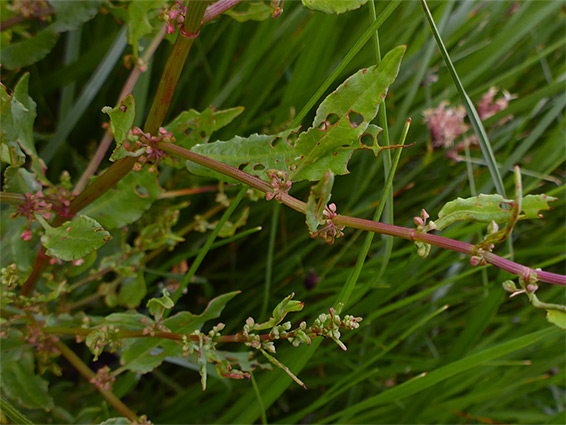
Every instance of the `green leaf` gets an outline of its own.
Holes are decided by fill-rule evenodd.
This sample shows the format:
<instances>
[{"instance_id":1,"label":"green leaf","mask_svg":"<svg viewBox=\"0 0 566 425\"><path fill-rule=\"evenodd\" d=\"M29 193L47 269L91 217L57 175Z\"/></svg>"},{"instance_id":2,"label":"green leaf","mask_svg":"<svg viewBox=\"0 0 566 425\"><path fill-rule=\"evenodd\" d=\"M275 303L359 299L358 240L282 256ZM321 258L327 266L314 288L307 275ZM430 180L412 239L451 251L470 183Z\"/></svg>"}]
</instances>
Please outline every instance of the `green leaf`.
<instances>
[{"instance_id":1,"label":"green leaf","mask_svg":"<svg viewBox=\"0 0 566 425\"><path fill-rule=\"evenodd\" d=\"M189 149L198 144L204 144L208 142L213 132L227 125L231 122L244 111L244 107L237 107L218 111L210 107L201 112L192 109L188 111L184 111L166 126L165 129L171 132L175 139L175 144L185 148Z\"/></svg>"},{"instance_id":2,"label":"green leaf","mask_svg":"<svg viewBox=\"0 0 566 425\"><path fill-rule=\"evenodd\" d=\"M361 6L365 4L369 0L302 0L303 5L308 8L314 10L323 12L329 14L340 14L352 10L357 9Z\"/></svg>"},{"instance_id":3,"label":"green leaf","mask_svg":"<svg viewBox=\"0 0 566 425\"><path fill-rule=\"evenodd\" d=\"M114 418L110 418L100 423L100 425L131 425L132 423L130 420L124 417L118 417Z\"/></svg>"},{"instance_id":4,"label":"green leaf","mask_svg":"<svg viewBox=\"0 0 566 425\"><path fill-rule=\"evenodd\" d=\"M158 8L163 1L164 0L135 0L130 3L128 10L129 15L128 28L128 42L133 48L135 58L138 56L138 44L140 39L144 36L152 32L152 26L149 19L150 14Z\"/></svg>"},{"instance_id":5,"label":"green leaf","mask_svg":"<svg viewBox=\"0 0 566 425\"><path fill-rule=\"evenodd\" d=\"M142 314L135 311L130 311L123 313L113 313L104 318L104 325L113 325L120 328L122 330L141 330L147 326L143 323L149 318Z\"/></svg>"},{"instance_id":6,"label":"green leaf","mask_svg":"<svg viewBox=\"0 0 566 425\"><path fill-rule=\"evenodd\" d=\"M134 277L129 277L122 281L118 297L118 303L129 308L136 308L144 298L147 292L145 279L142 271L138 271Z\"/></svg>"},{"instance_id":7,"label":"green leaf","mask_svg":"<svg viewBox=\"0 0 566 425\"><path fill-rule=\"evenodd\" d=\"M374 138L377 133L377 128L373 127L367 132L370 121L374 118L387 93L389 85L395 80L406 46L399 46L388 53L378 66L361 70L349 78L323 101L319 107L312 127L296 139L296 131L290 130L274 135L253 135L247 138L236 137L228 141L195 146L192 151L217 160L268 181L266 170L275 169L290 173L290 177L295 181L307 179L313 181L320 180L326 171L330 169L334 175L348 174L347 164L354 150L371 148L375 153L377 145L370 147L360 141L368 134ZM231 180L200 166L187 161L188 170L199 175L213 176L225 181Z\"/></svg>"},{"instance_id":8,"label":"green leaf","mask_svg":"<svg viewBox=\"0 0 566 425\"><path fill-rule=\"evenodd\" d=\"M46 253L49 256L59 258L66 261L73 261L81 258L99 248L111 238L110 233L104 230L97 221L85 215L81 215L71 220L56 228L50 226L45 219L40 216L36 216L45 230L45 234L41 239L42 243L47 250Z\"/></svg>"},{"instance_id":9,"label":"green leaf","mask_svg":"<svg viewBox=\"0 0 566 425\"><path fill-rule=\"evenodd\" d=\"M549 323L550 323L554 325L563 330L566 330L566 314L564 311L549 309L547 309L547 313L546 317Z\"/></svg>"},{"instance_id":10,"label":"green leaf","mask_svg":"<svg viewBox=\"0 0 566 425\"><path fill-rule=\"evenodd\" d=\"M219 296L211 300L202 314L196 315L185 311L168 318L164 322L165 326L174 332L189 334L201 329L205 322L219 317L228 302L241 292L239 291L234 291Z\"/></svg>"},{"instance_id":11,"label":"green leaf","mask_svg":"<svg viewBox=\"0 0 566 425\"><path fill-rule=\"evenodd\" d=\"M156 174L150 173L147 170L143 169L137 172L131 172L115 186L91 204L81 211L84 214L94 218L105 228L109 230L125 226L139 219L144 212L149 208L163 190L157 181Z\"/></svg>"},{"instance_id":12,"label":"green leaf","mask_svg":"<svg viewBox=\"0 0 566 425\"><path fill-rule=\"evenodd\" d=\"M54 7L55 11L56 20L54 24L50 26L51 29L58 32L63 32L72 30L77 28L82 24L94 18L99 11L100 6L105 0L82 0L78 1L74 0L50 0L50 4Z\"/></svg>"},{"instance_id":13,"label":"green leaf","mask_svg":"<svg viewBox=\"0 0 566 425\"><path fill-rule=\"evenodd\" d=\"M236 10L230 9L223 13L240 22L245 22L250 20L255 21L262 21L272 17L273 12L272 8L262 1L256 1L252 2L245 2L241 3L241 7L236 8ZM246 9L242 10L245 5Z\"/></svg>"},{"instance_id":14,"label":"green leaf","mask_svg":"<svg viewBox=\"0 0 566 425\"><path fill-rule=\"evenodd\" d=\"M292 300L295 294L292 293L284 299L275 307L269 320L263 323L259 324L254 324L252 330L261 330L268 329L272 328L282 322L288 313L293 312L301 311L304 307L304 303L296 300Z\"/></svg>"},{"instance_id":15,"label":"green leaf","mask_svg":"<svg viewBox=\"0 0 566 425\"><path fill-rule=\"evenodd\" d=\"M7 69L12 70L30 65L42 59L50 53L59 38L59 33L51 26L39 32L31 38L21 41L13 43L7 47L0 49L0 63Z\"/></svg>"},{"instance_id":16,"label":"green leaf","mask_svg":"<svg viewBox=\"0 0 566 425\"><path fill-rule=\"evenodd\" d=\"M161 320L164 311L169 310L174 307L174 301L170 298L169 293L165 288L161 297L159 298L153 298L148 301L146 305L149 309L150 313L157 319L155 320Z\"/></svg>"},{"instance_id":17,"label":"green leaf","mask_svg":"<svg viewBox=\"0 0 566 425\"><path fill-rule=\"evenodd\" d=\"M434 222L436 229L441 230L453 223L459 221L471 221L487 223L494 221L498 223L510 221L512 214L512 209L515 201L506 199L499 195L487 195L481 194L477 196L469 198L459 198L445 204L438 214L439 219ZM529 219L542 217L539 211L551 209L548 203L558 199L542 194L540 195L528 195L522 199L521 212L518 219Z\"/></svg>"},{"instance_id":18,"label":"green leaf","mask_svg":"<svg viewBox=\"0 0 566 425\"><path fill-rule=\"evenodd\" d=\"M319 224L322 224L323 220L323 213L326 206L331 197L331 192L334 181L334 177L331 171L329 169L317 184L311 188L307 204L306 218L306 222L310 232L315 232Z\"/></svg>"},{"instance_id":19,"label":"green leaf","mask_svg":"<svg viewBox=\"0 0 566 425\"><path fill-rule=\"evenodd\" d=\"M135 103L132 95L128 94L116 107L112 108L108 106L102 108L102 112L108 114L111 120L110 125L110 129L115 139L116 145L123 143L129 131L133 124L135 115Z\"/></svg>"},{"instance_id":20,"label":"green leaf","mask_svg":"<svg viewBox=\"0 0 566 425\"><path fill-rule=\"evenodd\" d=\"M36 178L36 174L28 171L25 168L10 166L6 168L4 175L4 190L8 192L23 193L21 194L30 193L35 193L40 190L41 190L42 186Z\"/></svg>"},{"instance_id":21,"label":"green leaf","mask_svg":"<svg viewBox=\"0 0 566 425\"><path fill-rule=\"evenodd\" d=\"M181 345L173 341L165 341L157 339L137 339L125 346L122 352L121 364L131 371L141 373L147 373L160 365L165 357L169 356L173 357L182 355L182 349ZM173 332L191 334L196 330L200 330L205 322L219 317L227 302L241 292L239 291L224 294L211 300L204 312L198 316L188 312L182 312L165 320L163 324ZM156 299L152 299L148 303L150 310L154 307L157 308Z\"/></svg>"},{"instance_id":22,"label":"green leaf","mask_svg":"<svg viewBox=\"0 0 566 425\"><path fill-rule=\"evenodd\" d=\"M20 332L10 331L8 338L3 339L0 360L0 380L2 383L2 391L11 399L17 402L23 407L31 409L43 409L47 411L54 407L53 399L48 395L48 383L34 372L34 356L31 348L25 348L23 339Z\"/></svg>"}]
</instances>

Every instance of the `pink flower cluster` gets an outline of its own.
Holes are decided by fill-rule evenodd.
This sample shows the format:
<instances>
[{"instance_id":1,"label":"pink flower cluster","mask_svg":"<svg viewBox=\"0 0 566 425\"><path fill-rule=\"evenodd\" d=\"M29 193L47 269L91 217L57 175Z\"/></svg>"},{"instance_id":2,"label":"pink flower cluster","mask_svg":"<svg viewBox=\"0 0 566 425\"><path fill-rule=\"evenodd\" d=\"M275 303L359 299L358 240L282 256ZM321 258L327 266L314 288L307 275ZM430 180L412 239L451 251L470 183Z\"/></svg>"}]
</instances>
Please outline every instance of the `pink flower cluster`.
<instances>
[{"instance_id":1,"label":"pink flower cluster","mask_svg":"<svg viewBox=\"0 0 566 425\"><path fill-rule=\"evenodd\" d=\"M39 190L35 195L31 193L25 193L25 202L17 206L17 212L10 215L10 218L14 218L18 216L23 216L27 218L28 222L28 228L22 233L21 238L23 240L28 241L32 239L32 234L30 228L32 222L35 218L34 215L37 214L43 215L46 219L50 219L52 205L44 200L44 194Z\"/></svg>"},{"instance_id":2,"label":"pink flower cluster","mask_svg":"<svg viewBox=\"0 0 566 425\"><path fill-rule=\"evenodd\" d=\"M130 131L130 135L138 137L133 146L127 140L124 144L125 148L130 151L135 151L141 148L145 148L145 155L139 155L138 162L134 168L135 171L139 171L145 163L149 162L157 165L161 159L167 156L165 152L157 148L156 145L160 142L171 142L175 140L171 132L167 131L162 127L159 128L159 135L155 136L152 136L148 133L143 132L139 127L137 127ZM152 166L152 171L156 171L156 168Z\"/></svg>"},{"instance_id":3,"label":"pink flower cluster","mask_svg":"<svg viewBox=\"0 0 566 425\"><path fill-rule=\"evenodd\" d=\"M173 34L177 28L182 29L187 9L180 1L177 1L170 9L167 13L166 16L167 23L166 28L166 32L169 34Z\"/></svg>"}]
</instances>

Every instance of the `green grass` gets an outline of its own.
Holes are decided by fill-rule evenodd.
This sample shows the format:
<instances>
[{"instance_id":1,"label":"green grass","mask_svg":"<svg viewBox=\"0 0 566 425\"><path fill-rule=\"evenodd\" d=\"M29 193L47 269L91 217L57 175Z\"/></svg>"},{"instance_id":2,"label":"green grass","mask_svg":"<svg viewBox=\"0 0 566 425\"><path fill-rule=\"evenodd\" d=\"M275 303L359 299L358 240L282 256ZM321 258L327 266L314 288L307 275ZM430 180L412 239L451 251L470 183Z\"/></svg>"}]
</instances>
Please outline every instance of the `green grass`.
<instances>
[{"instance_id":1,"label":"green grass","mask_svg":"<svg viewBox=\"0 0 566 425\"><path fill-rule=\"evenodd\" d=\"M177 307L199 314L212 297L235 290L243 291L225 309L220 320L228 325L223 334L237 333L249 315L258 319L293 291L306 307L288 317L294 322L311 321L347 294L347 313L365 318L360 329L345 333L346 353L330 340L316 339L311 346L293 347L283 341L276 354L308 387L306 392L281 371L255 370L252 381L209 379L206 392L201 391L199 372L166 361L156 372L138 376L130 372L118 376L114 391L135 413L146 414L153 423L486 423L563 423L565 406L564 333L549 326L543 310L534 309L522 295L509 299L500 284L512 276L495 268L472 268L467 257L433 248L429 258L420 258L413 243L393 239L390 260L385 261L387 239L377 235L372 237L350 230L332 246L309 238L304 216L284 207L244 198L231 218L239 215L243 207L250 207L249 221L238 233L261 226L262 230L223 244L194 231L185 235L186 242L147 263L148 296L159 296L164 279L154 275L173 273L170 259L185 252L189 268L198 252L200 264ZM492 85L516 95L509 108L482 122L492 156L473 147L469 166L478 192L494 193L496 187L513 197L511 167L516 164L534 174L523 176L524 193L551 193L560 198L540 221L520 221L513 233L514 261L564 275L566 242L564 197L565 123L565 9L561 2L429 2L430 9L462 86L455 86L419 2L375 2L377 21L372 21L367 7L338 16L312 12L289 0L278 20L239 23L225 16L203 27L186 64L165 123L183 110L245 106L245 112L213 136L213 141L259 133L274 133L295 124L310 122L320 101L350 74L377 61L371 39L377 28L382 55L400 43L409 46L398 77L385 101L391 144L398 143L405 120L413 119L406 143L416 145L403 149L391 187L386 186L383 158L356 151L348 167L351 174L336 178L332 199L341 213L372 219L386 189L393 191L394 224L411 227L423 207L435 218L444 202L471 195L466 163L450 160L442 149L431 151L422 113L445 100L457 106L465 94L475 105ZM39 104L35 129L38 149L49 158L47 175L55 182L65 168L76 183L103 134L101 107L114 104L128 73L120 63L120 26L104 14L82 25L80 52L75 52L63 36L49 56L31 67L3 73L3 84L12 88L23 72L31 72L30 96ZM46 374L57 408L51 412L17 408L34 423L97 423L116 415L95 390L65 363L60 377ZM171 45L164 41L154 56L135 103L147 114ZM216 205L214 192L159 203L191 201L180 213L177 231ZM212 185L214 181L173 169L160 175L160 185L169 190ZM441 235L475 244L483 225L459 224L444 230ZM565 290L541 283L540 298L548 302L565 303ZM67 297L69 304L95 294L100 282L91 282ZM81 308L89 314L103 315L124 310L109 308L99 299ZM309 184L295 184L292 195L305 201ZM306 289L305 280L311 272L323 277L313 289ZM86 347L68 343L88 363L91 358ZM118 358L109 354L102 361L113 369L120 367ZM499 169L499 181L482 161ZM227 196L235 198L238 188L226 187ZM494 251L504 256L509 248L504 244ZM548 175L560 182L561 187L540 177ZM496 124L509 113L514 117L502 125ZM137 228L132 226L129 240L131 244ZM209 220L219 221L222 211ZM427 84L433 74L439 80Z\"/></svg>"}]
</instances>

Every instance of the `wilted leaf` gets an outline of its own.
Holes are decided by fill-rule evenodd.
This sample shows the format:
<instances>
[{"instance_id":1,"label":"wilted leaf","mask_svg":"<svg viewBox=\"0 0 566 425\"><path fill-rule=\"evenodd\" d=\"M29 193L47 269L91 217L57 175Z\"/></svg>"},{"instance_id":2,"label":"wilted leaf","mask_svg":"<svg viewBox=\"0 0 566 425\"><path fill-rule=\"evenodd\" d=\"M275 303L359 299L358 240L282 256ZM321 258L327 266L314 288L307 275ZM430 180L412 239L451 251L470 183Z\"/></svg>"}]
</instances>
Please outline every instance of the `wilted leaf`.
<instances>
[{"instance_id":1,"label":"wilted leaf","mask_svg":"<svg viewBox=\"0 0 566 425\"><path fill-rule=\"evenodd\" d=\"M115 139L116 145L123 143L134 121L135 113L135 105L133 96L129 93L116 107L112 108L108 106L102 108L102 112L108 114L111 120L110 123L110 129Z\"/></svg>"},{"instance_id":2,"label":"wilted leaf","mask_svg":"<svg viewBox=\"0 0 566 425\"><path fill-rule=\"evenodd\" d=\"M348 174L347 164L353 152L358 149L372 149L375 153L378 148L375 141L369 146L362 142L367 135L375 139L378 127L372 127L368 133L369 122L375 117L387 93L389 85L395 80L406 46L399 46L388 53L378 66L361 70L349 78L323 101L319 107L312 127L297 138L296 131L290 130L274 135L253 135L247 138L236 137L226 142L218 142L195 146L192 151L217 160L268 181L266 170L276 169L289 173L292 180L297 181L307 179L313 181L320 180L326 171L331 170L334 175ZM213 176L225 181L230 180L206 168L188 161L187 166L190 172L201 175Z\"/></svg>"},{"instance_id":3,"label":"wilted leaf","mask_svg":"<svg viewBox=\"0 0 566 425\"><path fill-rule=\"evenodd\" d=\"M481 194L477 196L469 198L459 198L445 204L438 214L439 219L434 222L436 229L441 230L453 223L459 221L471 221L487 223L494 221L498 223L506 222L511 220L514 201L505 199L500 195L487 195ZM548 203L558 199L543 194L541 195L528 195L522 199L522 207L518 220L529 219L542 217L539 211L551 209Z\"/></svg>"},{"instance_id":4,"label":"wilted leaf","mask_svg":"<svg viewBox=\"0 0 566 425\"><path fill-rule=\"evenodd\" d=\"M340 14L352 10L357 9L361 6L365 4L369 0L302 0L304 6L310 9L323 12L329 14Z\"/></svg>"},{"instance_id":5,"label":"wilted leaf","mask_svg":"<svg viewBox=\"0 0 566 425\"><path fill-rule=\"evenodd\" d=\"M85 215L81 215L76 217L57 228L51 227L46 220L39 216L36 216L45 230L45 234L41 239L42 243L47 250L46 253L49 256L59 258L66 261L73 261L83 257L93 251L99 248L111 238L110 233L104 230L97 221Z\"/></svg>"},{"instance_id":6,"label":"wilted leaf","mask_svg":"<svg viewBox=\"0 0 566 425\"><path fill-rule=\"evenodd\" d=\"M253 330L263 330L272 328L282 322L288 313L293 312L301 311L304 307L304 303L296 300L292 300L295 294L291 292L291 294L281 301L274 309L272 313L272 317L267 321L263 323L259 324L254 324Z\"/></svg>"},{"instance_id":7,"label":"wilted leaf","mask_svg":"<svg viewBox=\"0 0 566 425\"><path fill-rule=\"evenodd\" d=\"M102 226L108 230L125 226L139 219L144 212L149 208L163 190L159 185L155 174L151 173L144 169L137 172L131 172L116 185L80 212L97 220Z\"/></svg>"}]
</instances>

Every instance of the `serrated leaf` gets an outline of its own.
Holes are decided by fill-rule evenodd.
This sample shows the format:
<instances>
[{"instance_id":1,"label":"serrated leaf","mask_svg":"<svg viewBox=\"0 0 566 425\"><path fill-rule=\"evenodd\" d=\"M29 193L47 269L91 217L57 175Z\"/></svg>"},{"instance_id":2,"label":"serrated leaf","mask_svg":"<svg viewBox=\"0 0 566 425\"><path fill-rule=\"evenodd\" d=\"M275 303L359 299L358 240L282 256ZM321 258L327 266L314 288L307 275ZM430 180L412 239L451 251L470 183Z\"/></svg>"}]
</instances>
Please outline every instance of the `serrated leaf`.
<instances>
[{"instance_id":1,"label":"serrated leaf","mask_svg":"<svg viewBox=\"0 0 566 425\"><path fill-rule=\"evenodd\" d=\"M195 146L192 151L217 160L268 181L266 170L276 169L289 173L293 181L308 180L319 181L327 170L331 170L334 175L348 174L347 164L353 152L358 149L371 149L376 153L378 144L370 146L362 143L364 136L377 134L377 127L372 127L368 133L369 122L375 117L387 93L389 85L395 80L406 46L399 46L388 53L378 66L361 70L349 78L323 101L319 107L312 127L307 131L300 134L297 141L294 129L274 135L253 135L247 138L236 137L228 141ZM187 161L187 169L196 174L216 177L224 181L231 180L196 164Z\"/></svg>"},{"instance_id":2,"label":"serrated leaf","mask_svg":"<svg viewBox=\"0 0 566 425\"><path fill-rule=\"evenodd\" d=\"M120 103L120 104L113 108L107 106L102 108L102 112L108 114L110 118L110 129L115 139L116 145L123 143L129 131L133 124L135 116L135 103L132 95L128 94Z\"/></svg>"},{"instance_id":3,"label":"serrated leaf","mask_svg":"<svg viewBox=\"0 0 566 425\"><path fill-rule=\"evenodd\" d=\"M321 224L323 220L323 213L326 206L331 197L331 192L334 181L334 177L331 171L329 169L320 181L316 185L312 187L307 201L306 222L310 232L315 232L319 224Z\"/></svg>"},{"instance_id":4,"label":"serrated leaf","mask_svg":"<svg viewBox=\"0 0 566 425\"><path fill-rule=\"evenodd\" d=\"M231 122L244 111L244 107L237 107L218 111L210 107L201 112L192 109L188 111L184 111L166 126L165 129L171 132L175 139L175 144L185 148L189 149L198 144L204 144L208 142L213 132L227 125Z\"/></svg>"},{"instance_id":5,"label":"serrated leaf","mask_svg":"<svg viewBox=\"0 0 566 425\"><path fill-rule=\"evenodd\" d=\"M459 221L471 221L487 223L494 221L498 223L506 222L511 219L514 201L503 198L501 195L489 195L481 194L475 197L465 198L459 198L445 204L438 214L439 219L434 222L436 229L441 230L453 223ZM541 195L528 195L522 199L521 211L518 220L529 219L542 217L539 211L551 209L548 203L558 199L543 194Z\"/></svg>"},{"instance_id":6,"label":"serrated leaf","mask_svg":"<svg viewBox=\"0 0 566 425\"><path fill-rule=\"evenodd\" d=\"M49 256L59 258L66 261L73 261L83 257L93 251L99 248L111 238L110 233L104 230L97 221L85 215L81 215L76 217L57 228L51 227L46 220L39 216L36 216L45 230L45 234L41 239L43 246L47 249L46 254Z\"/></svg>"},{"instance_id":7,"label":"serrated leaf","mask_svg":"<svg viewBox=\"0 0 566 425\"><path fill-rule=\"evenodd\" d=\"M357 9L363 5L367 3L368 0L302 0L303 5L308 8L312 10L320 11L329 14L340 14L352 10Z\"/></svg>"},{"instance_id":8,"label":"serrated leaf","mask_svg":"<svg viewBox=\"0 0 566 425\"><path fill-rule=\"evenodd\" d=\"M146 283L142 271L138 271L134 277L129 277L123 280L121 284L118 296L118 303L123 306L130 308L136 308L144 298L147 292Z\"/></svg>"},{"instance_id":9,"label":"serrated leaf","mask_svg":"<svg viewBox=\"0 0 566 425\"><path fill-rule=\"evenodd\" d=\"M255 21L262 21L272 17L273 9L268 5L262 1L256 1L252 2L243 2L241 7L237 8L234 10L230 9L223 13L240 22L245 22L250 20ZM245 6L245 10L241 9Z\"/></svg>"},{"instance_id":10,"label":"serrated leaf","mask_svg":"<svg viewBox=\"0 0 566 425\"><path fill-rule=\"evenodd\" d=\"M550 323L556 326L561 329L566 330L566 313L562 311L558 310L546 309L547 313L546 317L549 323Z\"/></svg>"},{"instance_id":11,"label":"serrated leaf","mask_svg":"<svg viewBox=\"0 0 566 425\"><path fill-rule=\"evenodd\" d=\"M48 393L48 383L39 376L35 374L34 357L31 348L25 348L23 340L20 332L10 331L8 338L3 339L0 358L0 380L2 383L2 391L11 399L17 402L25 408L50 410L54 405L53 400Z\"/></svg>"},{"instance_id":12,"label":"serrated leaf","mask_svg":"<svg viewBox=\"0 0 566 425\"><path fill-rule=\"evenodd\" d=\"M81 211L82 213L97 220L104 228L109 230L125 226L137 220L146 211L162 192L163 190L157 181L156 174L150 173L147 170L143 169L137 172L131 172L116 185L91 204Z\"/></svg>"}]
</instances>

